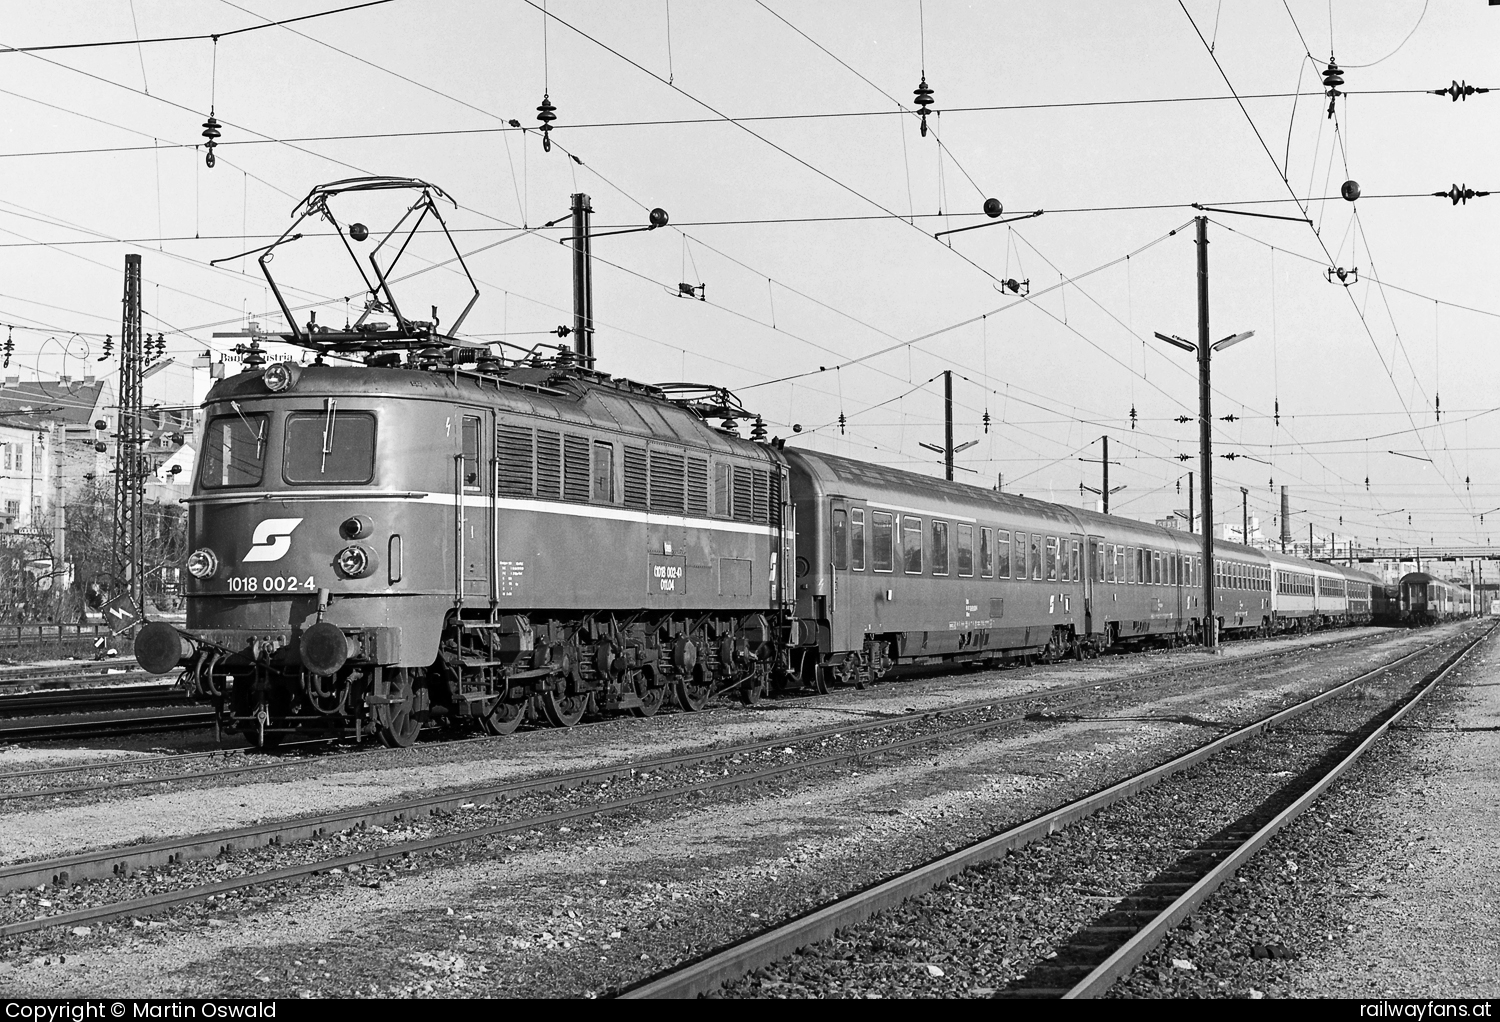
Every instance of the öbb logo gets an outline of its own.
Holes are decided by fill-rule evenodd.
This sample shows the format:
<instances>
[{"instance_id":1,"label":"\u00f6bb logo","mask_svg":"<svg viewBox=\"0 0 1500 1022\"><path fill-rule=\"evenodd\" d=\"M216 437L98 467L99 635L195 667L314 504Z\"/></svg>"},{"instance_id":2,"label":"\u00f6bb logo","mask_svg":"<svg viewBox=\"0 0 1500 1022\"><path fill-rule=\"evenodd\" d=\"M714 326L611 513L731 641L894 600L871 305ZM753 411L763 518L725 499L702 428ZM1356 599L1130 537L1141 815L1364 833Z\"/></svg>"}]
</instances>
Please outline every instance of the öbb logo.
<instances>
[{"instance_id":1,"label":"\u00f6bb logo","mask_svg":"<svg viewBox=\"0 0 1500 1022\"><path fill-rule=\"evenodd\" d=\"M244 562L268 562L280 560L289 551L291 535L304 518L276 518L263 520L256 527L253 535L251 548L243 558Z\"/></svg>"}]
</instances>

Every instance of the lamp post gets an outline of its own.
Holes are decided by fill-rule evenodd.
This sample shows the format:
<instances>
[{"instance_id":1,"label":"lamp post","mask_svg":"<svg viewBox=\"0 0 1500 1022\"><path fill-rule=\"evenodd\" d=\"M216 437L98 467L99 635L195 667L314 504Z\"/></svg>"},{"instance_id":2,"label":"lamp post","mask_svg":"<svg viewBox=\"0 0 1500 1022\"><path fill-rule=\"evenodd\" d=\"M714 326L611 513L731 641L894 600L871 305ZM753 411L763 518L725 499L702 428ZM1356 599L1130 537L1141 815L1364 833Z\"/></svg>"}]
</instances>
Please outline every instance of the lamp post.
<instances>
[{"instance_id":1,"label":"lamp post","mask_svg":"<svg viewBox=\"0 0 1500 1022\"><path fill-rule=\"evenodd\" d=\"M595 363L591 239L619 234L654 230L669 223L668 213L659 207L650 210L647 226L600 232L591 231L591 198L585 193L574 193L571 198L572 235L561 242L572 244L574 305L573 343L575 355L584 368L592 369ZM560 336L568 331L559 329Z\"/></svg>"},{"instance_id":2,"label":"lamp post","mask_svg":"<svg viewBox=\"0 0 1500 1022\"><path fill-rule=\"evenodd\" d=\"M1179 337L1156 333L1157 338L1184 350L1196 353L1199 369L1200 470L1202 491L1201 510L1203 524L1202 585L1203 610L1202 639L1204 646L1211 649L1217 646L1217 630L1213 544L1213 533L1210 360L1211 354L1229 347L1253 336L1253 331L1238 333L1211 344L1209 340L1207 230L1207 217L1196 217L1197 227L1197 256L1198 340L1195 344Z\"/></svg>"},{"instance_id":3,"label":"lamp post","mask_svg":"<svg viewBox=\"0 0 1500 1022\"><path fill-rule=\"evenodd\" d=\"M1107 435L1101 438L1103 446L1103 454L1101 459L1078 458L1082 462L1097 462L1102 464L1102 488L1098 489L1080 483L1080 493L1085 492L1092 493L1102 498L1102 514L1109 514L1109 503L1111 495L1126 488L1124 484L1111 488L1109 484L1109 465L1121 463L1109 461L1109 439Z\"/></svg>"}]
</instances>

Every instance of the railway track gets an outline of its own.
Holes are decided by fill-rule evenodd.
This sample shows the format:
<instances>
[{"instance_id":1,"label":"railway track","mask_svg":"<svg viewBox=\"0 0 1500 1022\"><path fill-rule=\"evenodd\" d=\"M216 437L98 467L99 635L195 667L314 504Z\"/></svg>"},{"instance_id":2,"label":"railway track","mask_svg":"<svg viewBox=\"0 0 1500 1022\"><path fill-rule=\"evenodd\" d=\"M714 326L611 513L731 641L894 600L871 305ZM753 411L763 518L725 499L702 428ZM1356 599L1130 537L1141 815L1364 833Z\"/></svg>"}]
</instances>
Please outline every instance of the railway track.
<instances>
[{"instance_id":1,"label":"railway track","mask_svg":"<svg viewBox=\"0 0 1500 1022\"><path fill-rule=\"evenodd\" d=\"M94 661L82 660L54 665L19 665L0 668L0 691L35 686L46 688L59 687L73 687L79 684L113 683L123 680L145 679L155 677L141 670L133 657Z\"/></svg>"},{"instance_id":2,"label":"railway track","mask_svg":"<svg viewBox=\"0 0 1500 1022\"><path fill-rule=\"evenodd\" d=\"M18 717L108 709L152 707L187 704L182 689L173 683L103 688L74 689L17 695L0 695L0 720L10 720Z\"/></svg>"},{"instance_id":3,"label":"railway track","mask_svg":"<svg viewBox=\"0 0 1500 1022\"><path fill-rule=\"evenodd\" d=\"M592 817L771 782L801 773L820 773L872 757L903 756L946 742L1017 724L1020 714L1002 712L1017 703L1038 701L1144 679L1138 675L1003 698L940 712L930 711L812 730L798 735L628 762L552 776L470 787L437 795L206 834L199 834L12 865L0 871L0 891L51 884L60 887L89 879L117 878L194 859L272 846L284 847L299 840L353 832L368 846L330 858L307 846L302 862L180 889L60 911L52 915L0 924L0 937L61 926L81 926L124 916L140 916L232 892L353 866L361 866L514 833L559 826ZM423 816L461 815L482 804L627 781L649 789L618 798L582 798L585 804L474 827L444 825L446 832L422 838L388 840L370 833L387 824L406 825ZM720 769L714 776L674 784L668 775L713 765ZM1330 691L1340 691L1364 678L1382 673L1424 652L1418 649ZM753 757L783 756L795 747L803 751L791 761L762 766ZM907 736L878 736L879 730L905 728L918 732ZM996 716L965 719L988 709ZM1325 694L1303 706L1331 697Z\"/></svg>"},{"instance_id":4,"label":"railway track","mask_svg":"<svg viewBox=\"0 0 1500 1022\"><path fill-rule=\"evenodd\" d=\"M208 727L214 723L215 716L212 710L185 704L184 705L126 710L110 714L82 713L59 717L54 716L21 718L0 721L0 742L41 741L103 737Z\"/></svg>"},{"instance_id":5,"label":"railway track","mask_svg":"<svg viewBox=\"0 0 1500 1022\"><path fill-rule=\"evenodd\" d=\"M929 714L963 712L1088 691L1126 683L1151 683L1186 672L1193 674L1341 646L1354 642L1365 641L1365 637L1342 637L1319 643L1272 649L1240 656L1167 666L1110 679L1087 681L1072 685L997 699L975 700ZM18 792L0 792L0 801L74 795L80 793L217 779L238 775L260 774L308 765L308 757L300 756L269 762L253 762L171 775L136 777L112 781L92 777L86 783L48 787ZM29 769L12 773L0 772L0 785L14 778L59 777L81 773L97 774L102 765L95 763ZM124 764L134 769L151 768L153 764L174 765L188 758L210 758L222 752L166 755L155 760L133 759ZM404 757L405 751L376 748L345 755L339 761L347 765L352 757L370 757L376 762ZM766 712L766 706L795 705L814 696L790 696L762 706L757 712ZM514 736L476 736L458 739L465 742L502 742L516 740ZM329 744L321 740L284 745L286 751L300 746ZM0 722L0 741L6 737L3 722ZM608 721L581 725L589 728ZM909 714L913 720L926 714Z\"/></svg>"},{"instance_id":6,"label":"railway track","mask_svg":"<svg viewBox=\"0 0 1500 1022\"><path fill-rule=\"evenodd\" d=\"M1437 647L1419 650L1221 736L1203 746L1017 826L847 896L837 898L794 919L636 984L620 994L626 998L683 997L705 994L756 969L763 968L946 883L970 869L1007 855L1061 830L1310 711ZM1106 941L1119 941L1118 948L1069 987L1007 991L1015 996L1097 997L1142 959L1170 929L1183 921L1221 884L1320 795L1482 641L1496 630L1492 627L1466 644L1376 720L1351 752L1303 777L1303 791L1261 826L1230 833L1212 845L1196 848L1197 858L1181 863L1171 879L1154 885L1156 897L1125 906L1116 921L1128 919L1134 931L1124 940L1118 932L1098 934Z\"/></svg>"}]
</instances>

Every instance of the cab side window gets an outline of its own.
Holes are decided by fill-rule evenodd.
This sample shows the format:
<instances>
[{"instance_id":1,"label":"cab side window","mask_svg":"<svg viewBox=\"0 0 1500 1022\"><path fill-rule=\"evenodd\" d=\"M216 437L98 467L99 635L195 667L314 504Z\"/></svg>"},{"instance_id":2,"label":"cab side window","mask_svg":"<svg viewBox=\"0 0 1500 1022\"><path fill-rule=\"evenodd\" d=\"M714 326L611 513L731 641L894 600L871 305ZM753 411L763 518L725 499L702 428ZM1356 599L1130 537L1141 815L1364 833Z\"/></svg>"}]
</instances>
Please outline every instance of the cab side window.
<instances>
[{"instance_id":1,"label":"cab side window","mask_svg":"<svg viewBox=\"0 0 1500 1022\"><path fill-rule=\"evenodd\" d=\"M616 502L614 460L614 448L612 443L601 441L594 441L592 448L592 500L597 503L612 504Z\"/></svg>"},{"instance_id":2,"label":"cab side window","mask_svg":"<svg viewBox=\"0 0 1500 1022\"><path fill-rule=\"evenodd\" d=\"M482 489L480 470L481 451L480 428L481 419L476 416L464 416L462 423L462 435L463 487L465 491L478 491Z\"/></svg>"}]
</instances>

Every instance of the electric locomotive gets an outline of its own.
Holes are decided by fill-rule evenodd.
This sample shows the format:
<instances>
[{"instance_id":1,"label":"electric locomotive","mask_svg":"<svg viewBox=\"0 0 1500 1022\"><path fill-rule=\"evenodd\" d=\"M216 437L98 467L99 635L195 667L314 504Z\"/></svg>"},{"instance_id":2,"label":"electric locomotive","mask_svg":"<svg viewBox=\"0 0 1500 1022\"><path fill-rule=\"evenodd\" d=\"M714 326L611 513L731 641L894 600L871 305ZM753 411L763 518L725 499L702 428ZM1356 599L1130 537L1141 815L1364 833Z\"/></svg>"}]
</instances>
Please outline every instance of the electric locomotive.
<instances>
[{"instance_id":1,"label":"electric locomotive","mask_svg":"<svg viewBox=\"0 0 1500 1022\"><path fill-rule=\"evenodd\" d=\"M341 332L309 322L283 339L318 353L313 364L266 363L253 339L242 372L209 391L190 510L186 628L151 622L136 637L137 660L156 674L179 668L190 694L218 706L222 723L268 746L294 731L375 733L390 745L409 745L428 719L469 720L496 734L513 730L528 714L566 727L591 710L654 714L671 696L686 709L701 708L715 690L757 699L775 671L784 670L783 571L790 537L782 517L785 467L766 444L737 435L733 396L710 388L650 387L598 374L566 357L506 360L455 338L463 314L446 333L402 314L379 256L394 236L401 251L444 193L414 179L370 178L319 185L299 207L300 218L260 258L288 324L296 324L267 263L306 217L322 217L355 243L370 238L367 228L335 220L328 201L351 191L417 190L420 196L401 223L369 255L375 277L364 317ZM725 428L709 426L709 415L729 417ZM330 355L365 365L326 364Z\"/></svg>"}]
</instances>

